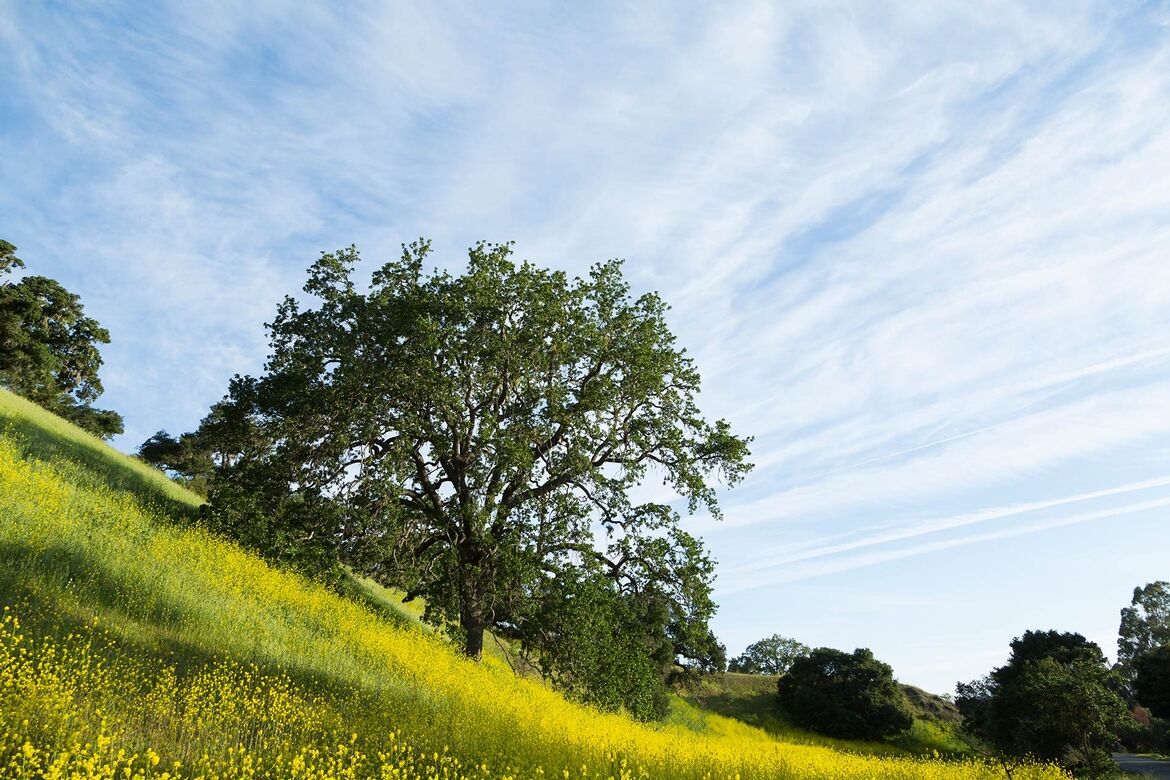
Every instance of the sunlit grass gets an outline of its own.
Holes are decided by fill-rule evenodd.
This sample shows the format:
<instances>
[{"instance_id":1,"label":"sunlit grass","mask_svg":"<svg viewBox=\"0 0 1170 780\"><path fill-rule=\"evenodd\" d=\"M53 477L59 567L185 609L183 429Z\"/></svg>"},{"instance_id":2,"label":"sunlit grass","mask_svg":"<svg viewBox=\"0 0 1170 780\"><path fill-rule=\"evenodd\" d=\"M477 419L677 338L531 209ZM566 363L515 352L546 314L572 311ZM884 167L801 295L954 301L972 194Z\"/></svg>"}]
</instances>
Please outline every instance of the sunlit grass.
<instances>
[{"instance_id":1,"label":"sunlit grass","mask_svg":"<svg viewBox=\"0 0 1170 780\"><path fill-rule=\"evenodd\" d=\"M498 659L472 665L434 634L419 630L407 610L395 618L368 600L348 598L279 570L183 521L200 500L168 479L4 393L0 407L0 603L8 605L0 622L0 776L9 777L418 777L597 777L994 778L1001 774L988 765L854 755L819 746L780 743L758 728L704 713L700 733L679 722L655 727L572 704L538 683L517 677ZM1016 774L1021 778L1058 778L1054 768L1032 767ZM376 602L392 602L371 583L361 585Z\"/></svg>"}]
</instances>

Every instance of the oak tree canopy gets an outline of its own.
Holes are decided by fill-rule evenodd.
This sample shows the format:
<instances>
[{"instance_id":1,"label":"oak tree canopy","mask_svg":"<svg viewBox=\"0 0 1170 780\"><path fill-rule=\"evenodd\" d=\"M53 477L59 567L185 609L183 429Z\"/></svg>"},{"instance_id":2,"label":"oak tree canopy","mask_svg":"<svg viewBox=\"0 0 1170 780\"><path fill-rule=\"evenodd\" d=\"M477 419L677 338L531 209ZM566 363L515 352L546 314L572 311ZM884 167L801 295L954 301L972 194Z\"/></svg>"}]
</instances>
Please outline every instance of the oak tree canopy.
<instances>
[{"instance_id":1,"label":"oak tree canopy","mask_svg":"<svg viewBox=\"0 0 1170 780\"><path fill-rule=\"evenodd\" d=\"M713 567L699 540L680 528L678 512L664 502L637 500L633 488L659 478L685 500L690 512L703 508L719 517L715 480L734 485L750 470L748 440L734 435L725 420L707 421L698 410L699 371L666 326L667 305L654 293L633 297L617 260L595 265L584 279L511 260L512 245L479 244L471 249L464 274L424 270L431 244L421 240L403 248L402 257L375 270L368 286L358 285L356 248L325 254L309 269L305 302L286 297L270 326L271 355L263 377L236 379L228 405L244 410L266 445L236 465L237 480L260 472L281 482L280 510L296 517L298 538L335 546L340 558L357 569L426 599L429 620L458 623L467 655L481 656L484 629L495 628L531 637L541 632L518 630L552 581L572 582L604 575L616 594L657 614L680 662L709 663L715 644L706 623L715 610L709 594ZM297 507L327 505L338 511L303 513ZM316 528L319 516L334 525Z\"/></svg>"}]
</instances>

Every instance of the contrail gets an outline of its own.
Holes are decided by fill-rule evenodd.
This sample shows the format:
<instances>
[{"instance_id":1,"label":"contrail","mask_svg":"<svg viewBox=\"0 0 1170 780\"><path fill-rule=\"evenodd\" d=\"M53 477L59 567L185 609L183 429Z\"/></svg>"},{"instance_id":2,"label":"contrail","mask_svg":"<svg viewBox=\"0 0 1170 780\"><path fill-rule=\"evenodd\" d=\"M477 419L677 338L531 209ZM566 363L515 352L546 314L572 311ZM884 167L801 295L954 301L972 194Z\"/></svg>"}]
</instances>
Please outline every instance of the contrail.
<instances>
[{"instance_id":1,"label":"contrail","mask_svg":"<svg viewBox=\"0 0 1170 780\"><path fill-rule=\"evenodd\" d=\"M1047 377L1020 383L1008 391L1008 396L1035 391L1153 359L1170 356L1170 345L1155 348L1051 375ZM1016 420L1017 416L992 424L898 451L886 453L821 473L807 479L806 483L815 482L828 477L886 460L893 459L919 451L936 447L993 430Z\"/></svg>"},{"instance_id":2,"label":"contrail","mask_svg":"<svg viewBox=\"0 0 1170 780\"><path fill-rule=\"evenodd\" d=\"M1170 506L1170 496L1113 508L1083 513L1033 524L1028 526L978 534L956 539L937 541L891 551L877 552L833 562L829 562L801 571L748 581L744 578L728 587L716 587L719 595L745 591L764 586L805 580L825 575L969 544L1019 536L1051 529Z\"/></svg>"},{"instance_id":3,"label":"contrail","mask_svg":"<svg viewBox=\"0 0 1170 780\"><path fill-rule=\"evenodd\" d=\"M780 565L808 560L876 545L894 542L998 519L1086 501L1160 487L1170 486L1170 474L1161 477L1064 497L1011 505L940 518L913 526L897 529L849 542L817 548L731 568L729 572L733 574L752 572Z\"/></svg>"}]
</instances>

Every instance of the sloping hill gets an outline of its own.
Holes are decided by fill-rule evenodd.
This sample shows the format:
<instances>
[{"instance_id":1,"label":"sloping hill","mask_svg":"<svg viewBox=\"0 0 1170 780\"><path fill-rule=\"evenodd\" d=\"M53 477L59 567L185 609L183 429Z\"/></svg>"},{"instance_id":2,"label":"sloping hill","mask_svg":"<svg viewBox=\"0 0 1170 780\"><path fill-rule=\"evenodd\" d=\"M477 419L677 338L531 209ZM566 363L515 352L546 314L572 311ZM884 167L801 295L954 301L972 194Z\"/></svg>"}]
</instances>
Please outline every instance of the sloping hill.
<instances>
[{"instance_id":1,"label":"sloping hill","mask_svg":"<svg viewBox=\"0 0 1170 780\"><path fill-rule=\"evenodd\" d=\"M516 677L499 660L472 665L437 638L405 621L279 570L194 527L190 519L199 500L153 471L10 394L0 392L0 639L0 776L7 777L565 777L694 777L923 778L998 777L997 769L979 764L849 755L823 747L785 744L754 728L717 716L705 716L701 734L680 725L648 726L571 704L541 685ZM1058 778L1056 770L1036 766L1016 777Z\"/></svg>"},{"instance_id":2,"label":"sloping hill","mask_svg":"<svg viewBox=\"0 0 1170 780\"><path fill-rule=\"evenodd\" d=\"M958 712L953 703L913 686L902 685L915 718L914 723L908 732L888 742L857 742L828 738L800 729L779 706L777 699L777 676L728 672L706 676L680 692L684 699L704 711L731 718L761 729L779 740L790 743L827 745L851 752L890 755L916 754L921 755L945 754L960 755L969 752L966 746L953 735L952 727L958 719Z\"/></svg>"},{"instance_id":3,"label":"sloping hill","mask_svg":"<svg viewBox=\"0 0 1170 780\"><path fill-rule=\"evenodd\" d=\"M961 716L955 703L951 700L924 690L915 686L903 684L902 687L911 706L919 718L945 724L958 724L961 720Z\"/></svg>"}]
</instances>

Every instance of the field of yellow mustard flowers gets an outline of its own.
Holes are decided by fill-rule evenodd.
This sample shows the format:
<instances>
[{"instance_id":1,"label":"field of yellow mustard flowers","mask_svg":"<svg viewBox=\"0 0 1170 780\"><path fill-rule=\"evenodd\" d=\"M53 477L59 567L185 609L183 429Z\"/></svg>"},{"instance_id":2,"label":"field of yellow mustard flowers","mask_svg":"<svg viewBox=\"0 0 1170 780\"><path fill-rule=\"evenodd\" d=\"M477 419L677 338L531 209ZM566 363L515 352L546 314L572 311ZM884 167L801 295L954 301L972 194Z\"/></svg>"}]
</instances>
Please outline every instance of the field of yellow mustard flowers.
<instances>
[{"instance_id":1,"label":"field of yellow mustard flowers","mask_svg":"<svg viewBox=\"0 0 1170 780\"><path fill-rule=\"evenodd\" d=\"M783 743L739 722L707 715L702 734L679 724L652 726L571 704L543 685L517 677L501 663L470 664L434 636L387 619L361 604L278 570L185 522L198 500L162 476L11 395L0 392L0 658L0 778L678 778L999 778L998 767L978 762L861 755L818 746ZM1018 769L1014 776L1034 780L1064 776L1052 766Z\"/></svg>"}]
</instances>

